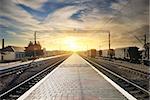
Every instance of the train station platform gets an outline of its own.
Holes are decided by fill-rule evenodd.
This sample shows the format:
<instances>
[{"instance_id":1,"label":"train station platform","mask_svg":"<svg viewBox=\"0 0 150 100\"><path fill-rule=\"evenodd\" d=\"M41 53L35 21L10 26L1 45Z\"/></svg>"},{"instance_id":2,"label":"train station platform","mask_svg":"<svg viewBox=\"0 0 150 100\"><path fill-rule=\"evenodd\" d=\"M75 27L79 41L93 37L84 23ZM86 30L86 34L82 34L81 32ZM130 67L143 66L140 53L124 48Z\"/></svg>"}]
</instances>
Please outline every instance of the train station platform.
<instances>
[{"instance_id":1,"label":"train station platform","mask_svg":"<svg viewBox=\"0 0 150 100\"><path fill-rule=\"evenodd\" d=\"M83 58L76 54L74 54L71 56L66 60L50 73L35 85L22 95L18 100L127 100L128 97L125 97L129 94L119 92L122 90L120 90L115 86L113 86L113 83L109 82L111 81L106 80L106 76L102 75L95 70L94 67L84 60Z\"/></svg>"}]
</instances>

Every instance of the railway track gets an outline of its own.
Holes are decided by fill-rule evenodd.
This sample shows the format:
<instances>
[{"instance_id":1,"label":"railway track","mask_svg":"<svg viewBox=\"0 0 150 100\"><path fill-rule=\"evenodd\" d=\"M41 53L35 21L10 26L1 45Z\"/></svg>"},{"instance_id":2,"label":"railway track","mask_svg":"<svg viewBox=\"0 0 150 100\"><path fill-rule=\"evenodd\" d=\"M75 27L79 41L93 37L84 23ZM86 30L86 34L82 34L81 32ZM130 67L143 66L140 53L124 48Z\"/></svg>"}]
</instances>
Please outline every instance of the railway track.
<instances>
[{"instance_id":1,"label":"railway track","mask_svg":"<svg viewBox=\"0 0 150 100\"><path fill-rule=\"evenodd\" d=\"M40 60L33 61L30 63L14 67L6 69L0 71L0 93L1 95L4 91L5 92L10 89L19 84L25 80L29 78L37 73L42 70L53 64L58 61L64 58L69 56L69 54L65 55L52 58L48 58L47 60L47 58Z\"/></svg>"},{"instance_id":2,"label":"railway track","mask_svg":"<svg viewBox=\"0 0 150 100\"><path fill-rule=\"evenodd\" d=\"M149 69L147 65L147 68L141 67L143 68L139 68L134 66L135 67L129 67L133 65L128 66L122 65L118 63L112 62L114 61L109 61L109 60L105 58L106 59L102 58L98 59L100 58L96 58L95 60L101 61L105 61L110 64L114 64L127 69L137 71L135 72L139 72L144 75L145 74L146 75L150 75L149 70L148 72ZM143 71L143 69L144 69L144 70Z\"/></svg>"},{"instance_id":3,"label":"railway track","mask_svg":"<svg viewBox=\"0 0 150 100\"><path fill-rule=\"evenodd\" d=\"M26 64L14 67L6 69L0 71L0 77L2 77L16 73L23 72L23 71L33 67L32 65L34 62L34 60L28 64Z\"/></svg>"},{"instance_id":4,"label":"railway track","mask_svg":"<svg viewBox=\"0 0 150 100\"><path fill-rule=\"evenodd\" d=\"M54 69L68 57L64 57L64 58L54 63L48 67L47 67L43 70L39 72L33 76L27 79L14 87L5 92L1 94L0 95L0 100L15 100L20 97L20 96L28 90L34 85L38 82L43 78Z\"/></svg>"},{"instance_id":5,"label":"railway track","mask_svg":"<svg viewBox=\"0 0 150 100\"><path fill-rule=\"evenodd\" d=\"M103 66L102 66L96 62L91 60L92 59L90 59L86 57L82 57L94 66L94 67L103 73L108 77L111 79L120 86L133 96L136 98L138 99L136 100L149 100L150 96L150 92L144 88L140 86L125 78L119 75L112 71L107 68L106 68Z\"/></svg>"},{"instance_id":6,"label":"railway track","mask_svg":"<svg viewBox=\"0 0 150 100\"><path fill-rule=\"evenodd\" d=\"M12 67L5 69L0 70L0 77L1 77L13 74L19 73L24 71L28 69L30 69L34 67L38 67L36 66L41 65L48 62L52 59L54 59L66 56L68 55L62 55L62 56L51 58L41 60L37 61L33 60L30 62L26 64L20 65L18 65L14 67Z\"/></svg>"},{"instance_id":7,"label":"railway track","mask_svg":"<svg viewBox=\"0 0 150 100\"><path fill-rule=\"evenodd\" d=\"M112 71L125 78L126 78L136 84L147 90L149 89L149 83L150 77L150 73L143 71L134 69L134 68L129 67L116 64L109 62L111 61L106 61L105 63L105 61L93 58L89 58L93 61L94 61L99 64Z\"/></svg>"}]
</instances>

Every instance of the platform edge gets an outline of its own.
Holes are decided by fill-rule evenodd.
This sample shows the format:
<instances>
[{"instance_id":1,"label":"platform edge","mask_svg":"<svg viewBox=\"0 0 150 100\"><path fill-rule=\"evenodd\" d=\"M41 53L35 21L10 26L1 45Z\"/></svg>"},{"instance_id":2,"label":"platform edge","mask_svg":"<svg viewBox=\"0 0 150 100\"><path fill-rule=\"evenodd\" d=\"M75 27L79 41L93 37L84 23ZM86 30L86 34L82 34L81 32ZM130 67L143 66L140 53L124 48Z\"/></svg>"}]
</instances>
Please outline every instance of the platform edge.
<instances>
[{"instance_id":1,"label":"platform edge","mask_svg":"<svg viewBox=\"0 0 150 100\"><path fill-rule=\"evenodd\" d=\"M67 60L63 61L60 65L57 66L59 67L57 67L53 70L41 80L32 87L22 95L16 100L23 100L29 96L30 94L31 92L32 94L32 90L33 91L39 86L52 74L60 67L62 66L62 64Z\"/></svg>"},{"instance_id":2,"label":"platform edge","mask_svg":"<svg viewBox=\"0 0 150 100\"><path fill-rule=\"evenodd\" d=\"M137 100L135 97L130 94L125 90L113 81L101 72L92 65L90 63L81 57L85 62L87 62L87 64L91 67L99 74L107 81L121 93L129 100Z\"/></svg>"}]
</instances>

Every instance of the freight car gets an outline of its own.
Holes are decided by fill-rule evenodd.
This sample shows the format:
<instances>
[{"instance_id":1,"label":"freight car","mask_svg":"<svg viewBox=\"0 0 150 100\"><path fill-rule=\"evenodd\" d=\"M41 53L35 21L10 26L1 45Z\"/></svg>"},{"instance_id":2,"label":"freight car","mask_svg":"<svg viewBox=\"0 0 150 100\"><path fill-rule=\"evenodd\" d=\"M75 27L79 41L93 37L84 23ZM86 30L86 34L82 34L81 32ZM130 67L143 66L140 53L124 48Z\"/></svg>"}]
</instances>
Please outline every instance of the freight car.
<instances>
[{"instance_id":1,"label":"freight car","mask_svg":"<svg viewBox=\"0 0 150 100\"><path fill-rule=\"evenodd\" d=\"M124 48L119 48L115 49L115 59L119 59L124 60L135 63L139 63L139 59L141 59L141 56L139 51L137 50L140 48L136 47L126 47Z\"/></svg>"},{"instance_id":2,"label":"freight car","mask_svg":"<svg viewBox=\"0 0 150 100\"><path fill-rule=\"evenodd\" d=\"M115 51L115 59L123 60L126 59L130 59L129 54L127 50L129 49L125 48L116 48Z\"/></svg>"},{"instance_id":3,"label":"freight car","mask_svg":"<svg viewBox=\"0 0 150 100\"><path fill-rule=\"evenodd\" d=\"M96 57L96 53L97 53L96 49L91 49L87 51L89 53L87 53L89 57L95 58Z\"/></svg>"},{"instance_id":4,"label":"freight car","mask_svg":"<svg viewBox=\"0 0 150 100\"><path fill-rule=\"evenodd\" d=\"M98 50L96 55L99 57L103 56L102 55L102 50Z\"/></svg>"},{"instance_id":5,"label":"freight car","mask_svg":"<svg viewBox=\"0 0 150 100\"><path fill-rule=\"evenodd\" d=\"M115 53L114 49L109 49L108 52L108 57L110 58L114 58L115 54Z\"/></svg>"},{"instance_id":6,"label":"freight car","mask_svg":"<svg viewBox=\"0 0 150 100\"><path fill-rule=\"evenodd\" d=\"M102 57L108 57L108 50L102 50Z\"/></svg>"},{"instance_id":7,"label":"freight car","mask_svg":"<svg viewBox=\"0 0 150 100\"><path fill-rule=\"evenodd\" d=\"M113 58L115 56L115 52L114 49L105 49L107 50L102 50L102 57L106 57Z\"/></svg>"}]
</instances>

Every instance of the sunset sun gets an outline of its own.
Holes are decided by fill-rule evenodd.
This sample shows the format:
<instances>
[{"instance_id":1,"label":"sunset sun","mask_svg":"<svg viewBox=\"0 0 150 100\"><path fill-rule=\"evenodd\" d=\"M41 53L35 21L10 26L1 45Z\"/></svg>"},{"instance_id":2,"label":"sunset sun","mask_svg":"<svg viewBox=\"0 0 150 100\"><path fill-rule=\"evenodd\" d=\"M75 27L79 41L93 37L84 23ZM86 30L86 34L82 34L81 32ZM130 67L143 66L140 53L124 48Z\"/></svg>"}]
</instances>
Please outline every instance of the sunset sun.
<instances>
[{"instance_id":1,"label":"sunset sun","mask_svg":"<svg viewBox=\"0 0 150 100\"><path fill-rule=\"evenodd\" d=\"M80 48L79 47L77 44L77 40L75 38L71 37L67 37L64 41L65 44L68 49L72 51L76 51Z\"/></svg>"}]
</instances>

